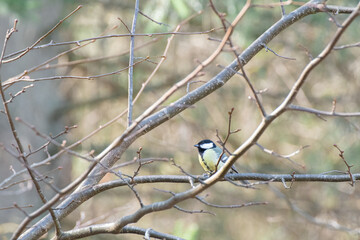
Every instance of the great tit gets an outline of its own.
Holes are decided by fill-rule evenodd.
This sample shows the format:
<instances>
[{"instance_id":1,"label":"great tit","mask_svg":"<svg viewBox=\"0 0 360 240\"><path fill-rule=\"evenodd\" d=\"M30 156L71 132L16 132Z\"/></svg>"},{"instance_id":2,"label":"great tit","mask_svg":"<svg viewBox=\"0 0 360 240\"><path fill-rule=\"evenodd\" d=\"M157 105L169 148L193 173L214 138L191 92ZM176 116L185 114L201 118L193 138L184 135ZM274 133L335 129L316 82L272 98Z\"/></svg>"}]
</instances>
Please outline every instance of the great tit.
<instances>
[{"instance_id":1,"label":"great tit","mask_svg":"<svg viewBox=\"0 0 360 240\"><path fill-rule=\"evenodd\" d=\"M225 153L222 156L217 168L216 169L216 165L218 162L219 158L222 154L223 150L217 146L214 142L208 139L206 139L201 141L195 145L194 146L198 148L198 153L199 161L204 170L211 173L218 169L220 169L224 164L227 161L228 157ZM235 167L235 165L231 166L230 173L239 173ZM243 184L248 185L250 184L250 182L246 180L239 181Z\"/></svg>"},{"instance_id":2,"label":"great tit","mask_svg":"<svg viewBox=\"0 0 360 240\"><path fill-rule=\"evenodd\" d=\"M217 168L216 165L223 151L222 149L217 146L214 142L208 139L206 139L201 141L195 145L193 146L198 148L198 153L199 161L204 170L211 173L222 167L226 161L227 161L228 157L225 153L223 154ZM238 173L238 172L234 166L232 166L230 172L233 172Z\"/></svg>"}]
</instances>

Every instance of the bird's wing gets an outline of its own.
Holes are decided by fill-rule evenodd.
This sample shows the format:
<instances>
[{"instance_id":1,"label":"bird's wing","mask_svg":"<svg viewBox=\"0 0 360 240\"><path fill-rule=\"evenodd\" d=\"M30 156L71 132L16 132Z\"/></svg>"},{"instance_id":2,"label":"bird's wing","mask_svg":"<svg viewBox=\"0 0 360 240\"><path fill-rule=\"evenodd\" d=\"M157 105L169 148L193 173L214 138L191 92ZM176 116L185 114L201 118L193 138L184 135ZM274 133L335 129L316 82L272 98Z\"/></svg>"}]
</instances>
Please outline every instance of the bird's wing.
<instances>
[{"instance_id":1,"label":"bird's wing","mask_svg":"<svg viewBox=\"0 0 360 240\"><path fill-rule=\"evenodd\" d=\"M227 161L228 157L225 153L222 155L221 161L224 163ZM231 170L232 172L239 173L237 169L236 169L234 165L232 165ZM219 147L217 150L216 148L218 155L219 153L219 157L221 155L222 151Z\"/></svg>"},{"instance_id":2,"label":"bird's wing","mask_svg":"<svg viewBox=\"0 0 360 240\"><path fill-rule=\"evenodd\" d=\"M235 165L232 165L230 171L230 173L238 173L240 172L236 169ZM227 161L228 157L225 153L224 153L221 159L222 162L225 163ZM222 149L218 148L217 147L216 151L219 155L217 156L220 156L222 152ZM242 183L246 185L251 183L250 182L246 180L241 180L241 184Z\"/></svg>"}]
</instances>

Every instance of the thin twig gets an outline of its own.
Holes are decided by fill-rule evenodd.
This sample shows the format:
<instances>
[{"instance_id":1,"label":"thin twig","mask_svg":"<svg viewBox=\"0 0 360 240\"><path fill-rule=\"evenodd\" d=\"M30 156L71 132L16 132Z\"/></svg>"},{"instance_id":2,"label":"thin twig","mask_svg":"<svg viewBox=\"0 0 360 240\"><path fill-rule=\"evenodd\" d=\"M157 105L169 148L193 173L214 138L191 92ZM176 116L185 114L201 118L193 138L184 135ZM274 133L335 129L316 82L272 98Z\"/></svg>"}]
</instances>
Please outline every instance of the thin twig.
<instances>
[{"instance_id":1,"label":"thin twig","mask_svg":"<svg viewBox=\"0 0 360 240\"><path fill-rule=\"evenodd\" d=\"M189 173L186 171L179 165L175 163L174 159L171 159L172 162L174 166L178 168L181 172L190 178L195 180L201 183L201 184L205 184L205 182L201 179L204 178L204 175L200 177ZM189 184L193 185L193 181Z\"/></svg>"},{"instance_id":2,"label":"thin twig","mask_svg":"<svg viewBox=\"0 0 360 240\"><path fill-rule=\"evenodd\" d=\"M326 13L329 17L329 21L334 23L338 28L341 28L342 26L343 25L339 24L335 17L331 14L333 13L327 12Z\"/></svg>"},{"instance_id":3,"label":"thin twig","mask_svg":"<svg viewBox=\"0 0 360 240\"><path fill-rule=\"evenodd\" d=\"M61 67L67 67L80 64L89 63L103 60L107 60L113 58L125 55L129 53L129 49L127 49L117 54L99 57L90 58L79 60L75 60L70 62L53 64L54 65L47 65L39 68L38 70L44 70ZM154 38L139 45L134 48L134 50L137 50L154 43L158 41L158 40L162 38Z\"/></svg>"},{"instance_id":4,"label":"thin twig","mask_svg":"<svg viewBox=\"0 0 360 240\"><path fill-rule=\"evenodd\" d=\"M20 206L16 205L18 206L15 206L15 203L13 206L9 207L2 207L1 206L0 211L3 210L8 210L16 208L21 208L19 209L34 207L33 205Z\"/></svg>"},{"instance_id":5,"label":"thin twig","mask_svg":"<svg viewBox=\"0 0 360 240\"><path fill-rule=\"evenodd\" d=\"M133 226L125 226L125 227L121 229L119 233L131 233L144 236L146 235L146 232L149 236L150 237L159 239L174 240L185 240L185 239L175 236L172 235L159 232L156 231L150 228L145 229Z\"/></svg>"},{"instance_id":6,"label":"thin twig","mask_svg":"<svg viewBox=\"0 0 360 240\"><path fill-rule=\"evenodd\" d=\"M358 42L356 43L343 45L341 46L337 46L332 49L336 50L340 50L348 48L359 47L360 47L360 42Z\"/></svg>"},{"instance_id":7,"label":"thin twig","mask_svg":"<svg viewBox=\"0 0 360 240\"><path fill-rule=\"evenodd\" d=\"M128 69L149 59L150 57L148 56L144 58L143 59L136 62L131 66L128 66L119 70L108 73L101 74L89 76L56 76L50 77L36 78L34 79L28 78L14 79L10 81L4 82L3 86L7 86L18 82L35 82L42 81L55 80L74 79L95 80L93 79L105 77L113 75L119 74Z\"/></svg>"},{"instance_id":8,"label":"thin twig","mask_svg":"<svg viewBox=\"0 0 360 240\"><path fill-rule=\"evenodd\" d=\"M287 15L286 14L285 9L283 4L283 0L280 0L281 6L280 4L282 15L283 16ZM292 1L291 0L291 2L292 2Z\"/></svg>"},{"instance_id":9,"label":"thin twig","mask_svg":"<svg viewBox=\"0 0 360 240\"><path fill-rule=\"evenodd\" d=\"M266 52L269 51L273 53L275 55L281 58L283 58L289 60L296 60L296 58L294 58L282 56L278 54L267 46L266 44L262 44Z\"/></svg>"},{"instance_id":10,"label":"thin twig","mask_svg":"<svg viewBox=\"0 0 360 240\"><path fill-rule=\"evenodd\" d=\"M6 101L7 104L12 102L14 99L16 97L22 94L23 93L25 93L27 89L34 87L34 84L29 84L31 85L28 85L24 87L19 91L13 95L14 94L9 93L10 97L10 99Z\"/></svg>"},{"instance_id":11,"label":"thin twig","mask_svg":"<svg viewBox=\"0 0 360 240\"><path fill-rule=\"evenodd\" d=\"M232 134L236 133L240 131L240 129L234 130L236 131L231 131L231 125L232 115L234 111L234 108L232 108L228 113L229 117L228 118L228 123L227 134L224 140L221 140L220 136L218 134L218 130L217 132L217 136L219 140L219 142L223 149L222 152L219 157L217 161L217 162L215 169L215 173L218 169L218 166L221 160L222 160L226 150L225 146L231 134ZM234 169L235 171L235 168Z\"/></svg>"},{"instance_id":12,"label":"thin twig","mask_svg":"<svg viewBox=\"0 0 360 240\"><path fill-rule=\"evenodd\" d=\"M305 2L295 2L292 0L288 0L284 2L281 0L279 1L281 2L277 2L265 4L252 4L252 7L270 8L279 7L277 6L294 5L301 6L305 4ZM284 14L281 16L285 16L287 14Z\"/></svg>"},{"instance_id":13,"label":"thin twig","mask_svg":"<svg viewBox=\"0 0 360 240\"><path fill-rule=\"evenodd\" d=\"M125 27L130 34L131 34L131 31L123 20L119 17L118 16L118 20L122 21L121 22ZM131 51L131 50L130 49L130 51Z\"/></svg>"},{"instance_id":14,"label":"thin twig","mask_svg":"<svg viewBox=\"0 0 360 240\"><path fill-rule=\"evenodd\" d=\"M304 107L291 104L286 107L286 110L293 111L299 111L313 114L317 116L321 116L338 117L358 117L360 116L360 112L355 112L345 113L332 111L335 109L333 109L330 111L324 111L311 108Z\"/></svg>"},{"instance_id":15,"label":"thin twig","mask_svg":"<svg viewBox=\"0 0 360 240\"><path fill-rule=\"evenodd\" d=\"M170 27L168 24L162 23L155 20L150 17L142 12L143 11L139 11L139 13L151 21L159 25L163 25L169 27Z\"/></svg>"},{"instance_id":16,"label":"thin twig","mask_svg":"<svg viewBox=\"0 0 360 240\"><path fill-rule=\"evenodd\" d=\"M267 202L251 202L242 204L228 205L221 205L210 203L204 200L204 198L197 196L195 198L204 204L211 207L220 208L239 208L251 206L263 205L267 205L269 203Z\"/></svg>"},{"instance_id":17,"label":"thin twig","mask_svg":"<svg viewBox=\"0 0 360 240\"><path fill-rule=\"evenodd\" d=\"M257 142L256 145L257 146L263 151L271 155L276 156L276 157L285 159L289 161L293 164L304 169L305 167L305 165L303 165L291 159L291 157L296 155L300 153L300 151L310 146L308 145L303 146L294 152L290 154L284 155L277 153L274 151L266 148L261 145Z\"/></svg>"},{"instance_id":18,"label":"thin twig","mask_svg":"<svg viewBox=\"0 0 360 240\"><path fill-rule=\"evenodd\" d=\"M342 159L345 164L347 168L347 173L348 173L351 180L350 186L351 185L353 188L355 183L353 176L351 172L351 167L352 169L353 165L349 165L345 159L344 155L344 151L339 148L336 144L332 145L339 151L339 155L341 159Z\"/></svg>"},{"instance_id":19,"label":"thin twig","mask_svg":"<svg viewBox=\"0 0 360 240\"><path fill-rule=\"evenodd\" d=\"M132 37L130 36L139 37L146 37L163 36L175 34L176 35L205 35L213 32L219 30L218 28L211 28L213 29L203 31L195 32L171 32L151 33L129 34L116 34L101 36L83 39L79 40L63 42L55 43L52 40L50 43L36 47L30 48L33 49L40 49L42 48L56 46L71 45L73 44L79 46L81 43L95 40L112 38L127 37ZM26 52L30 51L26 48L5 56L4 59L6 59L13 56L18 54L22 54L22 55ZM8 59L10 60L3 61L3 63L7 63L11 61L13 61L13 59Z\"/></svg>"},{"instance_id":20,"label":"thin twig","mask_svg":"<svg viewBox=\"0 0 360 240\"><path fill-rule=\"evenodd\" d=\"M178 210L182 212L188 213L190 214L199 213L203 213L210 214L214 216L215 216L217 215L209 211L201 210L188 210L178 207L180 206L174 205L173 207Z\"/></svg>"}]
</instances>

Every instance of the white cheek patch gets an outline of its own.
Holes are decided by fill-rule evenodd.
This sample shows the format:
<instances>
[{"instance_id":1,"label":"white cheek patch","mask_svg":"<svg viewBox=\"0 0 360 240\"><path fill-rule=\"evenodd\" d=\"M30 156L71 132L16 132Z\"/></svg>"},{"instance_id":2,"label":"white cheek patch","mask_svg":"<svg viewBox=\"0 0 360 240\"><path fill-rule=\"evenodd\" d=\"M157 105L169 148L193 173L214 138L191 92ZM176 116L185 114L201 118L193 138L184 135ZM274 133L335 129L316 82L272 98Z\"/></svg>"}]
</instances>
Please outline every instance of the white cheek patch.
<instances>
[{"instance_id":1,"label":"white cheek patch","mask_svg":"<svg viewBox=\"0 0 360 240\"><path fill-rule=\"evenodd\" d=\"M214 143L204 143L199 146L203 149L209 149L214 147L213 144Z\"/></svg>"}]
</instances>

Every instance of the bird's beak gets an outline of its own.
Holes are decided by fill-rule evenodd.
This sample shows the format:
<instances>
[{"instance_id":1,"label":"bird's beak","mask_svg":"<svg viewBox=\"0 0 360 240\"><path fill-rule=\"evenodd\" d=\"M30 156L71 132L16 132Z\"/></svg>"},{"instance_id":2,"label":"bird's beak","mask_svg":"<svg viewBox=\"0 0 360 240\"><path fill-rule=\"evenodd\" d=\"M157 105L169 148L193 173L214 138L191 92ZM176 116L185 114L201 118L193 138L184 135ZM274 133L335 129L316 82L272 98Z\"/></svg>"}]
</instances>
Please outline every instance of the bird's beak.
<instances>
[{"instance_id":1,"label":"bird's beak","mask_svg":"<svg viewBox=\"0 0 360 240\"><path fill-rule=\"evenodd\" d=\"M194 147L199 147L199 145L197 144L195 144Z\"/></svg>"}]
</instances>

